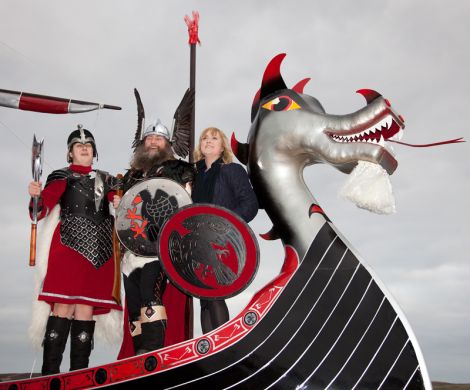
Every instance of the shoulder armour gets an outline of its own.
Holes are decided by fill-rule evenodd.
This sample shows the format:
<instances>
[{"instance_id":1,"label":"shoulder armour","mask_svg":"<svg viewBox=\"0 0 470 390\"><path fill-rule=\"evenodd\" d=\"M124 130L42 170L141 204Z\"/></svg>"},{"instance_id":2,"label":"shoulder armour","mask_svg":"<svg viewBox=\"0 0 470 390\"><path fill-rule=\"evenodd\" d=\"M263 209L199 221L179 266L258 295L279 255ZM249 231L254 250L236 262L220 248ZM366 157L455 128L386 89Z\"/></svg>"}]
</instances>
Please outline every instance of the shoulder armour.
<instances>
[{"instance_id":1,"label":"shoulder armour","mask_svg":"<svg viewBox=\"0 0 470 390\"><path fill-rule=\"evenodd\" d=\"M45 186L46 186L52 182L58 180L63 180L68 178L71 174L71 172L68 167L63 168L58 170L55 170L51 173L48 175Z\"/></svg>"},{"instance_id":2,"label":"shoulder armour","mask_svg":"<svg viewBox=\"0 0 470 390\"><path fill-rule=\"evenodd\" d=\"M114 176L109 173L109 172L97 169L93 171L95 171L96 175L97 176L101 177L102 181L106 184L107 188L107 192L109 189L113 190L117 188L121 183L121 181Z\"/></svg>"}]
</instances>

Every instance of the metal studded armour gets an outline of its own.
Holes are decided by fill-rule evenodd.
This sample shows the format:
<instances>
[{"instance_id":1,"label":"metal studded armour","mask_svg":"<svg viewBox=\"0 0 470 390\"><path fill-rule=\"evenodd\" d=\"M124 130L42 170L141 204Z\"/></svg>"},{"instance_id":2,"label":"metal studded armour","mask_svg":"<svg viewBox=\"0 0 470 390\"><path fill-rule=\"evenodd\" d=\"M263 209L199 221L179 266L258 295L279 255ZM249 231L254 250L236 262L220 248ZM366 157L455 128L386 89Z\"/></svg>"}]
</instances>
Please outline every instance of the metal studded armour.
<instances>
[{"instance_id":1,"label":"metal studded armour","mask_svg":"<svg viewBox=\"0 0 470 390\"><path fill-rule=\"evenodd\" d=\"M96 269L100 268L112 255L112 219L109 213L107 202L103 199L99 203L95 202L96 198L95 191L96 191L95 184L96 178L93 178L89 175L83 175L66 169L56 176L66 177L67 185L60 202L61 208L61 223L60 232L62 244L67 246L77 251L93 264ZM100 189L102 194L108 193L109 187L109 180L105 177L102 181L104 188ZM96 175L101 177L105 176L104 172L96 171Z\"/></svg>"}]
</instances>

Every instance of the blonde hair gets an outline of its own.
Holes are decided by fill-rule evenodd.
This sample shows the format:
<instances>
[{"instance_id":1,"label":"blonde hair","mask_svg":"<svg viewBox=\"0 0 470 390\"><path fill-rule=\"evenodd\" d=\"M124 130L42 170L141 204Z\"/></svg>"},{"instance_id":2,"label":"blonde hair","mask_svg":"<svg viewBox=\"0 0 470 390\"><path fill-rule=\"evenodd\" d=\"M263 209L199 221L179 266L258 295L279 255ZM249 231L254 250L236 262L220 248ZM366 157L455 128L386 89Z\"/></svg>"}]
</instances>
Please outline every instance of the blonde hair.
<instances>
[{"instance_id":1,"label":"blonde hair","mask_svg":"<svg viewBox=\"0 0 470 390\"><path fill-rule=\"evenodd\" d=\"M222 142L223 151L221 156L224 163L227 164L232 162L234 156L229 144L228 140L226 136L223 131L215 127L208 127L202 132L199 138L198 146L194 152L194 161L196 162L204 159L201 149L201 143L203 138L209 133L212 135L217 135L221 138Z\"/></svg>"}]
</instances>

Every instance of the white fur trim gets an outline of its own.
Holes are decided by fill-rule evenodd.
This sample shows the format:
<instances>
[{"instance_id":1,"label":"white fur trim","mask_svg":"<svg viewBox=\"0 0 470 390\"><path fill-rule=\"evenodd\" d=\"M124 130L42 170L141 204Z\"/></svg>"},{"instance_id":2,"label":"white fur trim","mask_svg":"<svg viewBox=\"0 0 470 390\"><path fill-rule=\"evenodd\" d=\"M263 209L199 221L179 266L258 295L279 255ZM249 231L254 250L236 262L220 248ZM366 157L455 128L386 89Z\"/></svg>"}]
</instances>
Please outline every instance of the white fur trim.
<instances>
[{"instance_id":1,"label":"white fur trim","mask_svg":"<svg viewBox=\"0 0 470 390\"><path fill-rule=\"evenodd\" d=\"M33 300L31 318L31 323L28 331L31 342L36 349L40 349L44 335L47 321L50 314L50 306L45 302L37 299L43 283L47 270L49 251L51 245L53 234L59 221L60 215L60 207L58 204L38 225L36 257L35 273L33 293Z\"/></svg>"},{"instance_id":2,"label":"white fur trim","mask_svg":"<svg viewBox=\"0 0 470 390\"><path fill-rule=\"evenodd\" d=\"M130 251L126 251L122 258L121 269L122 273L128 276L134 270L138 268L142 268L144 265L153 261L158 261L158 258L144 257L137 256Z\"/></svg>"},{"instance_id":3,"label":"white fur trim","mask_svg":"<svg viewBox=\"0 0 470 390\"><path fill-rule=\"evenodd\" d=\"M389 176L385 170L380 165L360 160L358 164L354 169L349 176L347 181L339 192L341 196L353 202L357 207L365 209L378 214L391 214L396 212L395 201Z\"/></svg>"},{"instance_id":4,"label":"white fur trim","mask_svg":"<svg viewBox=\"0 0 470 390\"><path fill-rule=\"evenodd\" d=\"M45 218L41 222L38 226L37 244L36 271L34 284L32 309L31 318L31 322L28 333L34 348L40 349L44 335L47 321L50 314L50 306L45 302L37 299L43 283L47 270L49 251L51 245L53 234L56 228L60 218L60 206L56 205L50 214ZM96 322L95 333L96 338L106 343L119 345L121 343L123 334L123 316L121 311L115 310L111 310L108 314L95 316L93 317Z\"/></svg>"}]
</instances>

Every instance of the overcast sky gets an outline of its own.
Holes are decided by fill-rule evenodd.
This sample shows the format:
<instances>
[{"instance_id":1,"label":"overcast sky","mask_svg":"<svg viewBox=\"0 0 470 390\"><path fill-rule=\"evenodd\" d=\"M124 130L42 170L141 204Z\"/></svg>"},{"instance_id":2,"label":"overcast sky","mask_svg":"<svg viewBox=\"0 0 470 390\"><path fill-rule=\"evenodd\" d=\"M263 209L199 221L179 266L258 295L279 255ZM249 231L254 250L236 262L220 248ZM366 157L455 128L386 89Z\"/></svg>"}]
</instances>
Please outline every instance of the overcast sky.
<instances>
[{"instance_id":1,"label":"overcast sky","mask_svg":"<svg viewBox=\"0 0 470 390\"><path fill-rule=\"evenodd\" d=\"M137 116L133 88L139 88L148 117L157 116L170 127L174 111L189 83L189 50L184 15L197 8L201 13L200 36L203 45L197 49L196 135L212 124L244 141L249 131L251 103L269 59L281 52L287 52L281 71L288 86L307 76L313 79L304 91L318 98L329 114L348 114L364 106L364 99L354 91L367 87L381 92L406 119L404 142L425 143L463 136L469 139L470 2L464 0L318 1L160 1L82 0L78 2L1 0L0 7L0 88L120 105L123 111L104 111L72 115L51 115L27 112L0 107L1 240L0 311L0 372L28 372L37 357L36 371L40 370L41 354L33 351L27 340L34 270L28 266L30 222L27 213L27 187L31 174L31 144L33 133L45 138L45 177L54 169L65 166L66 138L79 122L94 132L100 157L96 167L114 173L123 172L128 165ZM397 205L397 215L379 216L359 209L336 195L347 177L329 166L312 166L304 172L306 182L327 214L384 282L402 308L417 335L432 380L470 383L470 257L469 253L470 219L469 143L424 149L395 146L399 167L391 178ZM261 267L254 283L246 292L230 301L231 315L235 315L258 289L279 271L283 257L281 243L261 240ZM114 360L115 350L97 344L92 355L92 365ZM256 234L267 232L272 226L262 210L251 225Z\"/></svg>"}]
</instances>

